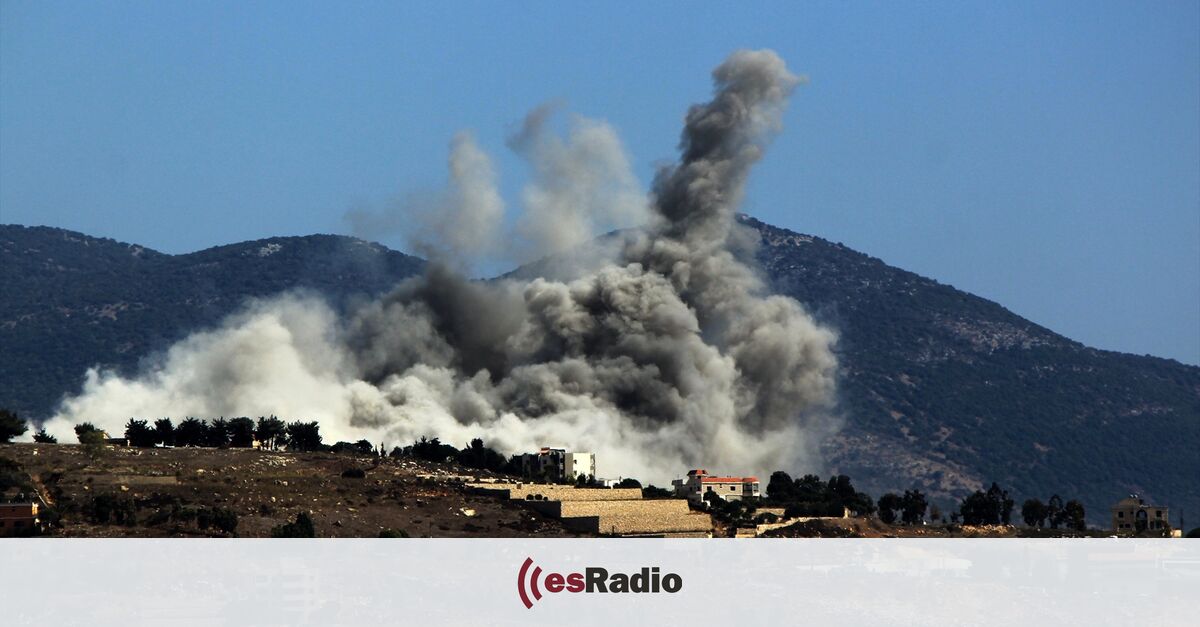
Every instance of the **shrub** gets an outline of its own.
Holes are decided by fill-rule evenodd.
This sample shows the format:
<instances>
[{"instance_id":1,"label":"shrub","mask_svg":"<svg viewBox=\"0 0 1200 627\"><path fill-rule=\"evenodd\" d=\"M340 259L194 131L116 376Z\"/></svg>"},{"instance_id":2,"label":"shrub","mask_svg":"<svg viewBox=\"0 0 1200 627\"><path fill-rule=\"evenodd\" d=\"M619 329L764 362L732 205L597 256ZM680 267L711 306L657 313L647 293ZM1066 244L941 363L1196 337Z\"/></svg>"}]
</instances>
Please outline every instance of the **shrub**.
<instances>
[{"instance_id":1,"label":"shrub","mask_svg":"<svg viewBox=\"0 0 1200 627\"><path fill-rule=\"evenodd\" d=\"M390 529L391 528L380 531L378 537L381 538L408 538L411 536L406 531L402 530Z\"/></svg>"},{"instance_id":2,"label":"shrub","mask_svg":"<svg viewBox=\"0 0 1200 627\"><path fill-rule=\"evenodd\" d=\"M238 517L236 512L230 509L218 508L211 509L211 520L214 527L223 532L229 534L234 534L238 525Z\"/></svg>"},{"instance_id":3,"label":"shrub","mask_svg":"<svg viewBox=\"0 0 1200 627\"><path fill-rule=\"evenodd\" d=\"M136 509L131 499L118 497L110 494L103 494L93 497L87 509L91 521L98 524L120 524L132 526L136 523Z\"/></svg>"},{"instance_id":4,"label":"shrub","mask_svg":"<svg viewBox=\"0 0 1200 627\"><path fill-rule=\"evenodd\" d=\"M281 525L274 527L271 532L271 537L276 538L311 538L315 537L315 527L312 519L306 512L300 512L294 522Z\"/></svg>"},{"instance_id":5,"label":"shrub","mask_svg":"<svg viewBox=\"0 0 1200 627\"><path fill-rule=\"evenodd\" d=\"M675 496L673 491L667 489L659 488L651 484L642 489L642 495L644 499L661 499L672 498Z\"/></svg>"}]
</instances>

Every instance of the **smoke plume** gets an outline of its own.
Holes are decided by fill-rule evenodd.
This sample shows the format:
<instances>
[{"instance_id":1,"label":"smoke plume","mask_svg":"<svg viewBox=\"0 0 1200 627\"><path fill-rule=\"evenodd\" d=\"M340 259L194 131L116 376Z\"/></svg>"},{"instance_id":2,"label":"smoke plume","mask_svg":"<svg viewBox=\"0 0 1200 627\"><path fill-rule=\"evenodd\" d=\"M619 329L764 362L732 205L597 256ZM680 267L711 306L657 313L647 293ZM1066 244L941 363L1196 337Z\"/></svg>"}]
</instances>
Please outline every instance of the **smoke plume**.
<instances>
[{"instance_id":1,"label":"smoke plume","mask_svg":"<svg viewBox=\"0 0 1200 627\"><path fill-rule=\"evenodd\" d=\"M472 281L439 262L385 296L338 318L314 296L293 295L254 303L216 329L188 337L135 379L89 371L81 395L65 401L47 429L61 437L83 419L117 432L128 416L243 415L273 414L319 421L326 440L368 439L400 444L429 435L460 446L475 436L510 454L552 444L597 453L600 474L663 482L696 466L731 472L765 472L782 467L815 466L817 440L828 431L835 384L834 333L817 325L796 301L769 294L755 269L743 262L746 237L734 219L748 173L781 126L781 113L798 81L772 51L737 51L713 71L715 97L687 112L678 163L657 173L649 197L639 192L618 139L608 126L576 118L565 141L546 133L547 109L535 111L509 144L533 164L533 179L524 194L525 216L516 223L536 250L576 246L608 221L650 212L644 228L621 235L604 262L577 266L569 277ZM477 247L503 210L489 161L467 137L455 139L450 198L433 218L439 241Z\"/></svg>"}]
</instances>

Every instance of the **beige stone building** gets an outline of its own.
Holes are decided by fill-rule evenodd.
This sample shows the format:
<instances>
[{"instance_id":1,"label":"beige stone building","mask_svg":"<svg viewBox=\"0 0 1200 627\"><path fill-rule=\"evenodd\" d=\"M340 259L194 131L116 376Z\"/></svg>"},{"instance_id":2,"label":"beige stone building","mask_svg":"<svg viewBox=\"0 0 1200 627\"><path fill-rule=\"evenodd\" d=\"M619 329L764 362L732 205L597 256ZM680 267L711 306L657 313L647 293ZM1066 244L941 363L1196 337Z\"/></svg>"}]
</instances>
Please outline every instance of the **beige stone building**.
<instances>
[{"instance_id":1,"label":"beige stone building","mask_svg":"<svg viewBox=\"0 0 1200 627\"><path fill-rule=\"evenodd\" d=\"M1136 495L1130 495L1110 508L1113 531L1128 533L1135 533L1144 529L1155 530L1161 530L1169 528L1169 508L1144 504L1144 500Z\"/></svg>"},{"instance_id":2,"label":"beige stone building","mask_svg":"<svg viewBox=\"0 0 1200 627\"><path fill-rule=\"evenodd\" d=\"M689 471L686 479L677 479L672 482L677 497L685 497L695 502L703 502L706 495L712 493L727 501L761 497L760 483L757 477L726 477L710 476L705 469L695 469Z\"/></svg>"}]
</instances>

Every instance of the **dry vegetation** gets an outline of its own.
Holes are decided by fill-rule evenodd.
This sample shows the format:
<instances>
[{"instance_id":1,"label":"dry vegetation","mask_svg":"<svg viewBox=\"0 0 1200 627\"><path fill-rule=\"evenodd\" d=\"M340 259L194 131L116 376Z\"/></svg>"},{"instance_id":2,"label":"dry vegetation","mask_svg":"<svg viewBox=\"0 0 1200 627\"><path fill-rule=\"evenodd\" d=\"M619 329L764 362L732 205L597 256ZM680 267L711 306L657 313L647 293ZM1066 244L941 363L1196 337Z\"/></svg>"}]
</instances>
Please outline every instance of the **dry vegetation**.
<instances>
[{"instance_id":1,"label":"dry vegetation","mask_svg":"<svg viewBox=\"0 0 1200 627\"><path fill-rule=\"evenodd\" d=\"M1028 537L1107 537L1111 533L1102 531L1076 531L1065 529L1037 529L1012 525L987 525L973 526L952 524L904 525L890 525L874 518L848 518L844 519L820 519L799 521L790 525L765 532L759 537L772 538L1003 538Z\"/></svg>"},{"instance_id":2,"label":"dry vegetation","mask_svg":"<svg viewBox=\"0 0 1200 627\"><path fill-rule=\"evenodd\" d=\"M170 513L214 508L233 511L237 516L237 537L268 537L273 527L293 521L303 511L313 518L317 537L376 537L386 529L402 531L413 537L477 537L578 536L559 522L514 502L469 493L462 488L463 480L488 475L473 470L473 477L462 477L463 468L406 458L384 458L332 453L279 453L242 449L147 449L109 447L93 460L76 445L0 444L0 457L17 462L49 507L61 517L61 526L50 535L85 537L175 537L232 535L210 528L202 531L194 520ZM103 494L133 506L134 524L97 524L89 514L97 497ZM363 478L343 477L344 471L363 471Z\"/></svg>"}]
</instances>

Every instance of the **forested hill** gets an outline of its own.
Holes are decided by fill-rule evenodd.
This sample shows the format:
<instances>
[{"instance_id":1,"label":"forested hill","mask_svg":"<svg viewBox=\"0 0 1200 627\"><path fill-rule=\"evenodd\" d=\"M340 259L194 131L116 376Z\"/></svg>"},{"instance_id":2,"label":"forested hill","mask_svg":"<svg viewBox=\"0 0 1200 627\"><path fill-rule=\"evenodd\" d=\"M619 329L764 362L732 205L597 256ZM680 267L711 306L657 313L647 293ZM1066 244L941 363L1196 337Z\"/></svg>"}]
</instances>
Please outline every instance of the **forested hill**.
<instances>
[{"instance_id":1,"label":"forested hill","mask_svg":"<svg viewBox=\"0 0 1200 627\"><path fill-rule=\"evenodd\" d=\"M742 221L762 236L758 256L774 290L796 298L840 334L840 411L846 427L824 447L830 469L846 473L874 493L917 485L939 499L958 498L985 482L998 481L1018 498L1083 498L1093 522L1102 522L1111 503L1133 491L1177 510L1200 512L1200 369L1170 360L1094 350L1021 318L997 304L906 271L829 241L781 229L747 218ZM422 268L421 260L361 240L327 235L267 239L172 256L135 246L51 228L0 226L0 355L0 403L35 418L47 415L62 394L76 391L86 368L99 363L131 369L143 356L200 327L213 324L251 296L263 296L298 287L314 289L340 303L353 294L379 294ZM539 262L514 272L527 277L551 266Z\"/></svg>"},{"instance_id":2,"label":"forested hill","mask_svg":"<svg viewBox=\"0 0 1200 627\"><path fill-rule=\"evenodd\" d=\"M993 302L894 267L838 244L745 219L763 237L758 256L776 291L793 296L840 333L841 401L846 428L824 447L830 464L876 490L901 489L911 480L938 496L958 496L994 479L1020 496L1046 499L1057 491L1065 498L1083 497L1093 522L1105 522L1109 505L1132 492L1158 503L1200 512L1200 369L1171 360L1091 349L1024 319Z\"/></svg>"},{"instance_id":3,"label":"forested hill","mask_svg":"<svg viewBox=\"0 0 1200 627\"><path fill-rule=\"evenodd\" d=\"M132 369L142 357L200 328L215 324L250 297L261 297L296 288L315 289L337 303L357 294L379 294L422 268L423 261L376 244L341 236L278 237L212 248L190 254L169 255L139 246L54 228L0 225L0 356L0 404L31 418L45 418L65 393L78 391L85 369L96 364Z\"/></svg>"}]
</instances>

